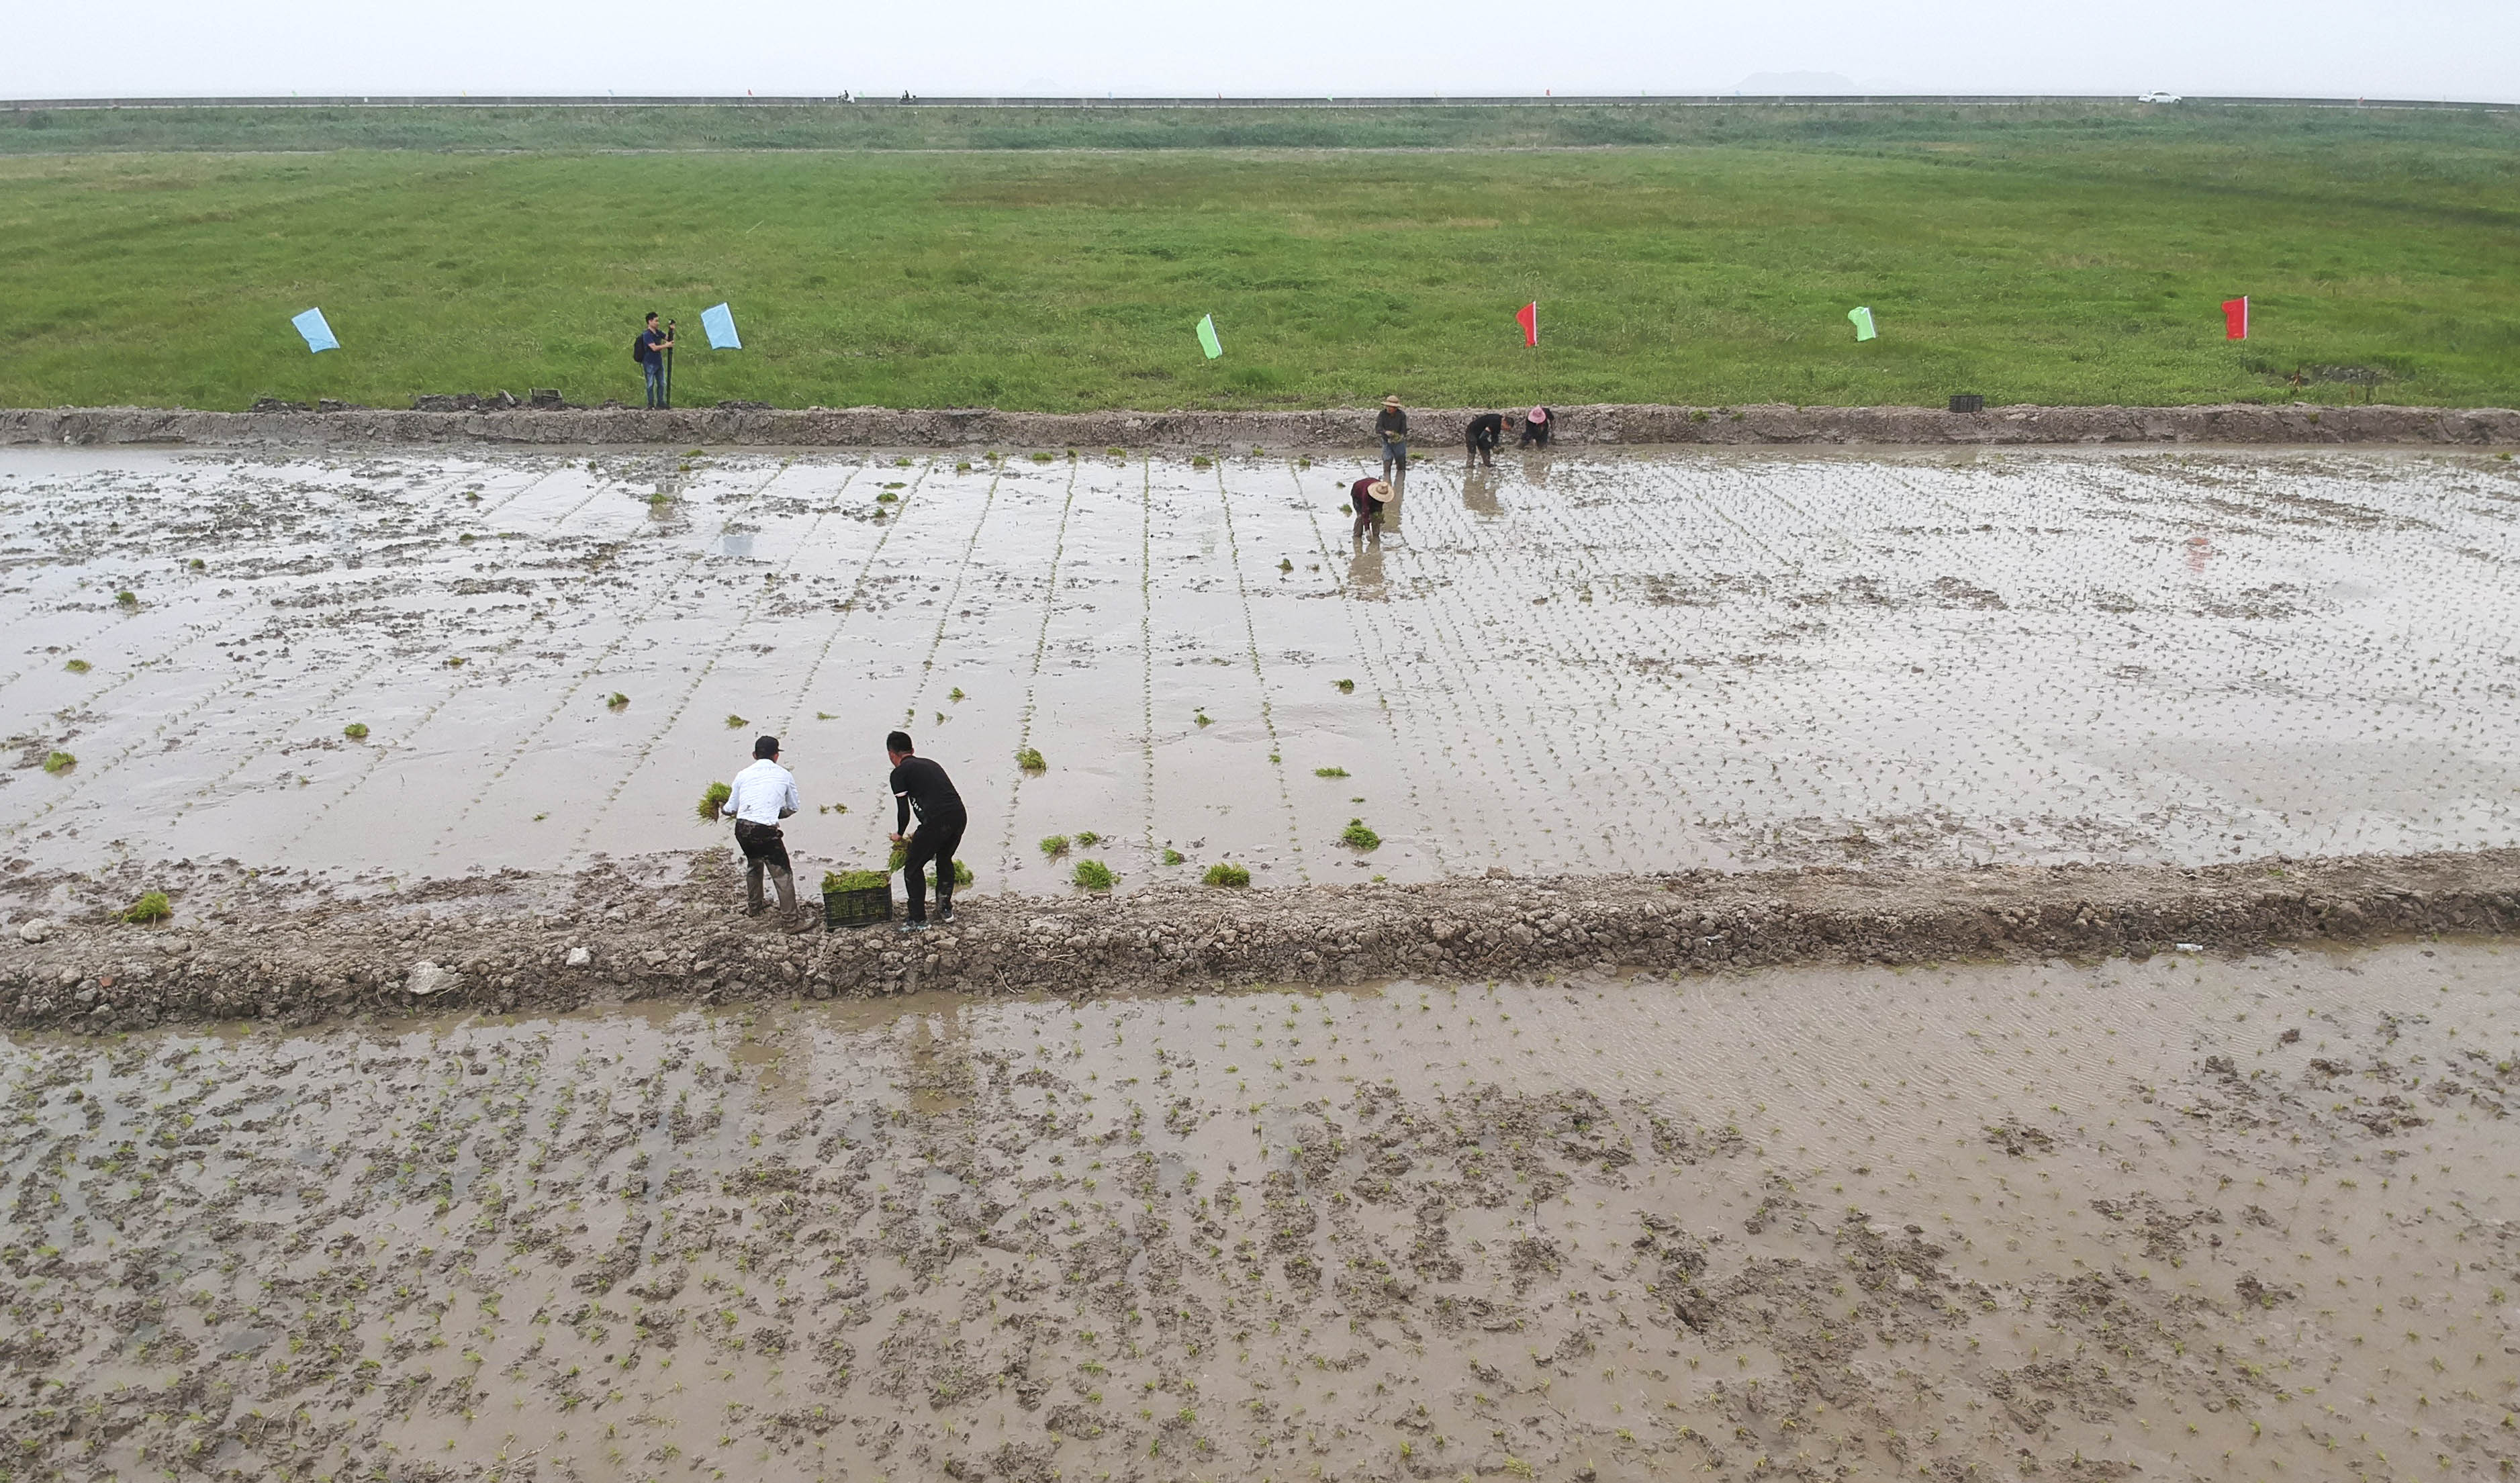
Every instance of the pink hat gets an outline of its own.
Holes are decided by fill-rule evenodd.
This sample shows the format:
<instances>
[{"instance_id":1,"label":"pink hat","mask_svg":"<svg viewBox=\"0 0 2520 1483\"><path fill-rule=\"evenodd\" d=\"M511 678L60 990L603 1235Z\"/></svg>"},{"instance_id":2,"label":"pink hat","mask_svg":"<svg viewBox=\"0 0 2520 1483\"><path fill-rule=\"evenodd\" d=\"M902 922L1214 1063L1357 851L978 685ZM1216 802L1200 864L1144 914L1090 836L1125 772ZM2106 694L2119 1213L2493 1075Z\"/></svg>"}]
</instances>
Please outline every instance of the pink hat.
<instances>
[{"instance_id":1,"label":"pink hat","mask_svg":"<svg viewBox=\"0 0 2520 1483\"><path fill-rule=\"evenodd\" d=\"M1544 423L1548 421L1548 410L1544 407L1534 407L1528 416L1527 421L1535 423Z\"/></svg>"}]
</instances>

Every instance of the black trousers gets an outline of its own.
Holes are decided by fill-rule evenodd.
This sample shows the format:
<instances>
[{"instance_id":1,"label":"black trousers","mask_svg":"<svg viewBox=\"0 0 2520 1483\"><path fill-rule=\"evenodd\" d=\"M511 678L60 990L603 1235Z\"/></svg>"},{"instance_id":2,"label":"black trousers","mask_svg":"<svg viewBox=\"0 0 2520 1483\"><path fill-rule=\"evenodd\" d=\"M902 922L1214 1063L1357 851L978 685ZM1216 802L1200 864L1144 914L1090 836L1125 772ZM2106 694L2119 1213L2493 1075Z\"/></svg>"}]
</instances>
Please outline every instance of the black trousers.
<instances>
[{"instance_id":1,"label":"black trousers","mask_svg":"<svg viewBox=\"0 0 2520 1483\"><path fill-rule=\"evenodd\" d=\"M968 819L923 820L909 839L905 863L907 919L912 921L925 921L926 868L932 861L936 868L938 907L941 911L950 907L955 880L954 855L967 829Z\"/></svg>"},{"instance_id":2,"label":"black trousers","mask_svg":"<svg viewBox=\"0 0 2520 1483\"><path fill-rule=\"evenodd\" d=\"M735 838L747 863L766 865L781 871L788 871L792 869L784 841L784 832L779 827L761 825L740 819L735 826Z\"/></svg>"}]
</instances>

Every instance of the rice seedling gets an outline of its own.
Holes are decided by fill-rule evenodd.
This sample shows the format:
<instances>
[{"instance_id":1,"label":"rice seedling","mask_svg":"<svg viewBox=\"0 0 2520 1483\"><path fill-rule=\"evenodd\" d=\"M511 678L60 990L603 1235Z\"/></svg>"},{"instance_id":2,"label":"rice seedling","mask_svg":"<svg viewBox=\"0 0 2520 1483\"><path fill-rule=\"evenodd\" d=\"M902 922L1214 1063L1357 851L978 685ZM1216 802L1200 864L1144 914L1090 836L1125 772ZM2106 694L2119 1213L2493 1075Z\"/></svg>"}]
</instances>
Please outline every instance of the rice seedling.
<instances>
[{"instance_id":1,"label":"rice seedling","mask_svg":"<svg viewBox=\"0 0 2520 1483\"><path fill-rule=\"evenodd\" d=\"M196 571L205 570L206 563L202 559L195 558L190 561L188 564L190 569Z\"/></svg>"},{"instance_id":2,"label":"rice seedling","mask_svg":"<svg viewBox=\"0 0 2520 1483\"><path fill-rule=\"evenodd\" d=\"M888 488L876 496L877 503L881 504L895 503L899 496Z\"/></svg>"},{"instance_id":3,"label":"rice seedling","mask_svg":"<svg viewBox=\"0 0 2520 1483\"><path fill-rule=\"evenodd\" d=\"M139 604L139 600L136 594L128 589L118 591L115 595L115 601L117 605L127 608L136 607Z\"/></svg>"},{"instance_id":4,"label":"rice seedling","mask_svg":"<svg viewBox=\"0 0 2520 1483\"><path fill-rule=\"evenodd\" d=\"M91 672L92 666L88 661L78 658L72 658L65 662L64 668L68 672L75 674L85 674Z\"/></svg>"},{"instance_id":5,"label":"rice seedling","mask_svg":"<svg viewBox=\"0 0 2520 1483\"><path fill-rule=\"evenodd\" d=\"M719 816L720 809L732 796L731 786L722 782L714 782L707 786L697 806L698 817L703 822L714 822Z\"/></svg>"},{"instance_id":6,"label":"rice seedling","mask_svg":"<svg viewBox=\"0 0 2520 1483\"><path fill-rule=\"evenodd\" d=\"M1030 455L1032 461L1038 464L1047 464L1054 461L1056 456L1050 453L1037 451Z\"/></svg>"},{"instance_id":7,"label":"rice seedling","mask_svg":"<svg viewBox=\"0 0 2520 1483\"><path fill-rule=\"evenodd\" d=\"M370 735L370 729L365 723L353 722L344 726L342 735L350 741L363 741Z\"/></svg>"},{"instance_id":8,"label":"rice seedling","mask_svg":"<svg viewBox=\"0 0 2520 1483\"><path fill-rule=\"evenodd\" d=\"M1339 841L1344 845L1362 852L1369 852L1378 848L1381 841L1379 835L1359 819L1353 817L1339 836Z\"/></svg>"},{"instance_id":9,"label":"rice seedling","mask_svg":"<svg viewBox=\"0 0 2520 1483\"><path fill-rule=\"evenodd\" d=\"M1355 688L1355 681L1343 678L1333 682L1335 687L1344 695L1353 695Z\"/></svg>"},{"instance_id":10,"label":"rice seedling","mask_svg":"<svg viewBox=\"0 0 2520 1483\"><path fill-rule=\"evenodd\" d=\"M67 772L76 765L77 760L73 754L64 750L54 749L49 752L43 764L43 769L47 774L58 775Z\"/></svg>"},{"instance_id":11,"label":"rice seedling","mask_svg":"<svg viewBox=\"0 0 2520 1483\"><path fill-rule=\"evenodd\" d=\"M1197 455L1192 458L1192 465L1194 469L1208 469L1213 467L1213 460L1203 455Z\"/></svg>"},{"instance_id":12,"label":"rice seedling","mask_svg":"<svg viewBox=\"0 0 2520 1483\"><path fill-rule=\"evenodd\" d=\"M909 468L913 467L913 461L906 457L895 458L894 467L901 468Z\"/></svg>"},{"instance_id":13,"label":"rice seedling","mask_svg":"<svg viewBox=\"0 0 2520 1483\"><path fill-rule=\"evenodd\" d=\"M959 686L952 689L949 693L949 701L960 702L966 698L966 694Z\"/></svg>"},{"instance_id":14,"label":"rice seedling","mask_svg":"<svg viewBox=\"0 0 2520 1483\"><path fill-rule=\"evenodd\" d=\"M1194 711L1193 721L1196 726L1203 729L1214 724L1213 718L1209 717L1202 708Z\"/></svg>"},{"instance_id":15,"label":"rice seedling","mask_svg":"<svg viewBox=\"0 0 2520 1483\"><path fill-rule=\"evenodd\" d=\"M1328 779L1345 778L1351 776L1345 768L1336 766L1316 768L1314 775L1319 778Z\"/></svg>"},{"instance_id":16,"label":"rice seedling","mask_svg":"<svg viewBox=\"0 0 2520 1483\"><path fill-rule=\"evenodd\" d=\"M1161 863L1167 866L1177 866L1185 863L1187 857L1175 848L1167 847L1161 853Z\"/></svg>"},{"instance_id":17,"label":"rice seedling","mask_svg":"<svg viewBox=\"0 0 2520 1483\"><path fill-rule=\"evenodd\" d=\"M1077 846L1089 848L1099 844L1103 837L1096 831L1080 831L1073 837Z\"/></svg>"},{"instance_id":18,"label":"rice seedling","mask_svg":"<svg viewBox=\"0 0 2520 1483\"><path fill-rule=\"evenodd\" d=\"M153 890L142 893L132 905L120 914L121 921L135 924L143 924L168 919L172 914L169 899L163 891Z\"/></svg>"},{"instance_id":19,"label":"rice seedling","mask_svg":"<svg viewBox=\"0 0 2520 1483\"><path fill-rule=\"evenodd\" d=\"M956 463L956 472L969 472L972 466L968 460L963 460Z\"/></svg>"},{"instance_id":20,"label":"rice seedling","mask_svg":"<svg viewBox=\"0 0 2520 1483\"><path fill-rule=\"evenodd\" d=\"M827 871L822 880L821 891L826 894L840 892L885 888L890 878L887 873L859 869L846 872Z\"/></svg>"},{"instance_id":21,"label":"rice seedling","mask_svg":"<svg viewBox=\"0 0 2520 1483\"><path fill-rule=\"evenodd\" d=\"M1057 858L1067 853L1071 844L1070 837L1060 834L1055 834L1041 838L1039 848L1048 857Z\"/></svg>"},{"instance_id":22,"label":"rice seedling","mask_svg":"<svg viewBox=\"0 0 2520 1483\"><path fill-rule=\"evenodd\" d=\"M1294 569L1294 564L1290 559L1282 558L1277 568L1282 573L1291 573Z\"/></svg>"},{"instance_id":23,"label":"rice seedling","mask_svg":"<svg viewBox=\"0 0 2520 1483\"><path fill-rule=\"evenodd\" d=\"M1114 457L1123 457L1127 454L1125 448L1115 445L1106 447L1106 455Z\"/></svg>"},{"instance_id":24,"label":"rice seedling","mask_svg":"<svg viewBox=\"0 0 2520 1483\"><path fill-rule=\"evenodd\" d=\"M624 693L615 692L608 697L606 703L608 709L619 710L627 707L630 702L630 697Z\"/></svg>"},{"instance_id":25,"label":"rice seedling","mask_svg":"<svg viewBox=\"0 0 2520 1483\"><path fill-rule=\"evenodd\" d=\"M1118 877L1103 863L1089 858L1078 861L1073 872L1073 882L1081 888L1091 891L1105 891L1111 889Z\"/></svg>"},{"instance_id":26,"label":"rice seedling","mask_svg":"<svg viewBox=\"0 0 2520 1483\"><path fill-rule=\"evenodd\" d=\"M738 714L730 713L725 718L725 725L729 730L742 729L749 724L746 719Z\"/></svg>"},{"instance_id":27,"label":"rice seedling","mask_svg":"<svg viewBox=\"0 0 2520 1483\"><path fill-rule=\"evenodd\" d=\"M1041 752L1037 748L1026 746L1016 751L1016 761L1020 770L1029 773L1039 773L1046 770L1046 763Z\"/></svg>"}]
</instances>

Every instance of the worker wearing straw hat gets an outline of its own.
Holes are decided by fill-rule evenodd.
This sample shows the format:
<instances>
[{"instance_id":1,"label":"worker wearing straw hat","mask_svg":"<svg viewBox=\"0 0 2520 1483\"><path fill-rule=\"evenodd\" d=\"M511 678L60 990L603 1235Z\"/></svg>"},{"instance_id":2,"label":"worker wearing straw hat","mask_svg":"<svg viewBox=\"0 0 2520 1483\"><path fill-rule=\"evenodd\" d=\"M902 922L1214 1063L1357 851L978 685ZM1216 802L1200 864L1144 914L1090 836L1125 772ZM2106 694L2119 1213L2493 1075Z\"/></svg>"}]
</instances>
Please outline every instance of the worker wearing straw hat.
<instances>
[{"instance_id":1,"label":"worker wearing straw hat","mask_svg":"<svg viewBox=\"0 0 2520 1483\"><path fill-rule=\"evenodd\" d=\"M1383 505L1392 498L1392 486L1383 480L1369 476L1354 481L1351 487L1351 506L1355 517L1351 539L1362 541L1372 531L1378 541Z\"/></svg>"},{"instance_id":2,"label":"worker wearing straw hat","mask_svg":"<svg viewBox=\"0 0 2520 1483\"><path fill-rule=\"evenodd\" d=\"M1384 479L1405 478L1408 454L1406 445L1408 419L1397 394L1384 397L1374 425L1382 446L1382 474Z\"/></svg>"}]
</instances>

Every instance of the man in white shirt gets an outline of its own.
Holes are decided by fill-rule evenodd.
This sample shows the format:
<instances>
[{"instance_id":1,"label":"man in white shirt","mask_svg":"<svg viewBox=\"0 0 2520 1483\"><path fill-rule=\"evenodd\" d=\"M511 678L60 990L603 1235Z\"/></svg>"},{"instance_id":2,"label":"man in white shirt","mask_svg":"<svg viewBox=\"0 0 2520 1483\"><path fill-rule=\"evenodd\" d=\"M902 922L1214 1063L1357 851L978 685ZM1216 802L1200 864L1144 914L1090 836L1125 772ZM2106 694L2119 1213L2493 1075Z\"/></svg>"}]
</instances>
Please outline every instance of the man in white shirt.
<instances>
[{"instance_id":1,"label":"man in white shirt","mask_svg":"<svg viewBox=\"0 0 2520 1483\"><path fill-rule=\"evenodd\" d=\"M753 749L754 762L732 780L730 796L722 806L721 814L735 818L735 837L746 861L747 915L758 916L764 911L763 876L766 870L776 889L783 921L790 930L809 930L811 919L797 916L792 870L778 822L799 811L800 800L792 774L779 764L780 744L775 736L758 738Z\"/></svg>"}]
</instances>

